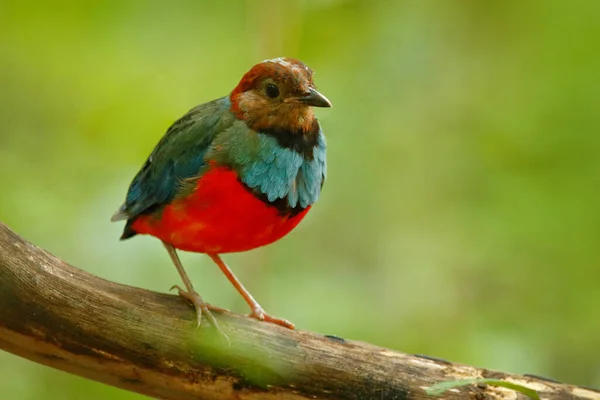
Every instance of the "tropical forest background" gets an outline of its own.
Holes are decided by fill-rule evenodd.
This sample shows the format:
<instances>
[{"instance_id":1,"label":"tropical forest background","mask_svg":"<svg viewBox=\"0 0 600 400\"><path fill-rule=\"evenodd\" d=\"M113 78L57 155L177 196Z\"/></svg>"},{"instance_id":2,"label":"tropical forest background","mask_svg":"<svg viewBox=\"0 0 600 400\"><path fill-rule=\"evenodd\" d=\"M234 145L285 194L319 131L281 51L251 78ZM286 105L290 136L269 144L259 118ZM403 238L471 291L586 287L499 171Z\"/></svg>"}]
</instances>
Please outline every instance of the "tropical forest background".
<instances>
[{"instance_id":1,"label":"tropical forest background","mask_svg":"<svg viewBox=\"0 0 600 400\"><path fill-rule=\"evenodd\" d=\"M542 375L575 384L600 388L600 2L595 0L426 1L273 0L241 1L5 1L0 2L0 220L28 239L70 263L109 280L165 292L180 279L158 240L146 236L119 243L122 224L111 224L108 219L123 200L128 183L171 122L195 105L227 94L251 66L263 59L284 56L300 58L316 71L315 81L335 107L316 110L328 139L329 172L321 199L296 231L273 246L224 258L268 311L296 322L298 328L364 341L410 353L420 353L487 368ZM136 399L140 396L37 365L7 353L0 353L0 399ZM199 292L210 302L246 314L246 304L206 256L184 253L183 260Z\"/></svg>"}]
</instances>

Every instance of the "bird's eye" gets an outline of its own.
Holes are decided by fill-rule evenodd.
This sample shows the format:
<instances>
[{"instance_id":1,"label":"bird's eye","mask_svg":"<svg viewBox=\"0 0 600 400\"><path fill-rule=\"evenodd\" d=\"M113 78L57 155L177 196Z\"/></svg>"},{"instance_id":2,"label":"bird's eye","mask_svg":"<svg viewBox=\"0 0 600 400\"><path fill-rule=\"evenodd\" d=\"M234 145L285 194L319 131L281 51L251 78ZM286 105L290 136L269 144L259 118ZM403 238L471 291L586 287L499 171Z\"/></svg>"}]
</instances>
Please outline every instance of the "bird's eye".
<instances>
[{"instance_id":1,"label":"bird's eye","mask_svg":"<svg viewBox=\"0 0 600 400\"><path fill-rule=\"evenodd\" d=\"M274 98L278 97L280 93L279 88L275 85L271 83L270 83L266 85L265 90L265 92L269 98Z\"/></svg>"}]
</instances>

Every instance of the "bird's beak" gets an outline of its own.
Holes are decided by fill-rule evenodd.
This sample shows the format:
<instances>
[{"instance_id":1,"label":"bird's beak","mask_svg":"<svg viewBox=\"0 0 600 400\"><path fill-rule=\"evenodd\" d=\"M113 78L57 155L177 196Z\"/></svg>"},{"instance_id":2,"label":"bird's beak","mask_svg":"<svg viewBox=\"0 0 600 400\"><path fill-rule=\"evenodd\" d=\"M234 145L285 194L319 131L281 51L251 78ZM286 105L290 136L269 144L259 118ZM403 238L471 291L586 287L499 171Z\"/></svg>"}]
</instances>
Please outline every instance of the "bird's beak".
<instances>
[{"instance_id":1,"label":"bird's beak","mask_svg":"<svg viewBox=\"0 0 600 400\"><path fill-rule=\"evenodd\" d=\"M303 96L292 99L297 102L316 107L331 107L332 105L330 101L322 94L315 89L314 88L310 88L307 94Z\"/></svg>"}]
</instances>

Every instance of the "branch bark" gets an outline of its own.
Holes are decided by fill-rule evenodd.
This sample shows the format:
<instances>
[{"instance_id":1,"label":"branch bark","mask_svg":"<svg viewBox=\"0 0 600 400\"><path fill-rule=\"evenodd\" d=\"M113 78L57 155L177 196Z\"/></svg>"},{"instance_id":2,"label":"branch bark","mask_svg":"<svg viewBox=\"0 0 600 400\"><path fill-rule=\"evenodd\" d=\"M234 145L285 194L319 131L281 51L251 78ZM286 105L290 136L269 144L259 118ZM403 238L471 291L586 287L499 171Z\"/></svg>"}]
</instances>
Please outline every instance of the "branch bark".
<instances>
[{"instance_id":1,"label":"branch bark","mask_svg":"<svg viewBox=\"0 0 600 400\"><path fill-rule=\"evenodd\" d=\"M511 375L420 356L405 354L359 342L302 331L293 331L230 313L217 314L217 319L232 341L229 346L207 323L196 329L193 308L178 297L113 283L91 275L66 263L24 240L0 222L0 349L48 366L124 389L157 398L173 400L210 399L428 399L424 388L443 381L483 377L504 379L536 389L543 399L600 399L600 392L529 376ZM508 389L472 385L447 392L443 398L507 399L526 398Z\"/></svg>"}]
</instances>

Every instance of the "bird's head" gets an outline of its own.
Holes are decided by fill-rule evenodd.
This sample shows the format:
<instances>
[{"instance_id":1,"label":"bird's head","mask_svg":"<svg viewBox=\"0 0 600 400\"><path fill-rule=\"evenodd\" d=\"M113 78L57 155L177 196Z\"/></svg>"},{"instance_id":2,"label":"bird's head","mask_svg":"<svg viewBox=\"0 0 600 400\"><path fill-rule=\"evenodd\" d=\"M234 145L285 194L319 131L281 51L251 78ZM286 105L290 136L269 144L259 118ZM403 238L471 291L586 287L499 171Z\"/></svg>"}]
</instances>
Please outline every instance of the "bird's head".
<instances>
[{"instance_id":1,"label":"bird's head","mask_svg":"<svg viewBox=\"0 0 600 400\"><path fill-rule=\"evenodd\" d=\"M251 129L258 131L266 129L280 129L294 132L301 131L307 132L312 128L315 119L312 107L331 107L331 103L327 98L317 91L313 82L313 71L300 61L292 58L277 58L264 61L256 65L245 74L230 96L233 111L237 118L245 121Z\"/></svg>"}]
</instances>

